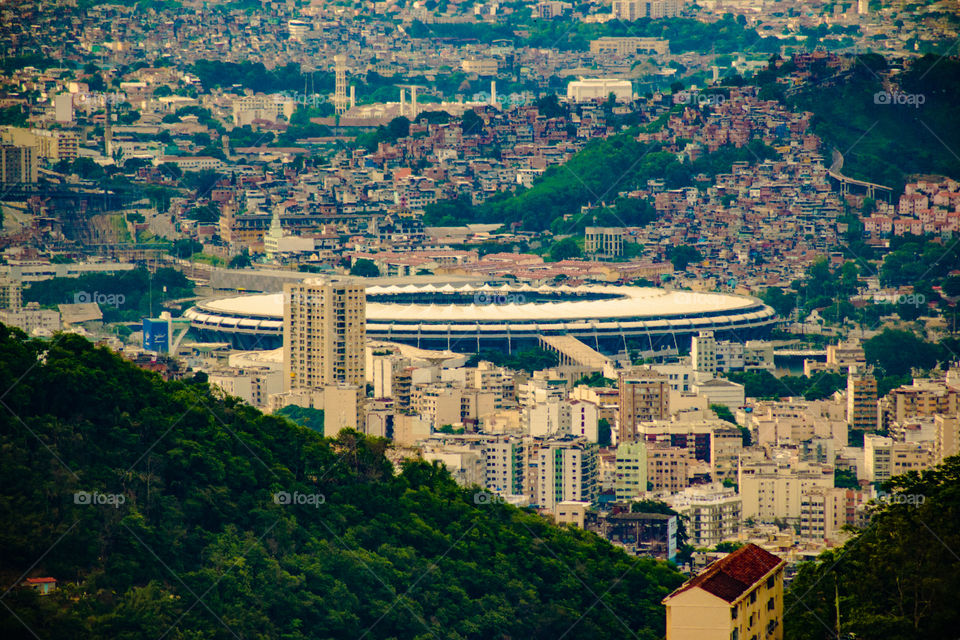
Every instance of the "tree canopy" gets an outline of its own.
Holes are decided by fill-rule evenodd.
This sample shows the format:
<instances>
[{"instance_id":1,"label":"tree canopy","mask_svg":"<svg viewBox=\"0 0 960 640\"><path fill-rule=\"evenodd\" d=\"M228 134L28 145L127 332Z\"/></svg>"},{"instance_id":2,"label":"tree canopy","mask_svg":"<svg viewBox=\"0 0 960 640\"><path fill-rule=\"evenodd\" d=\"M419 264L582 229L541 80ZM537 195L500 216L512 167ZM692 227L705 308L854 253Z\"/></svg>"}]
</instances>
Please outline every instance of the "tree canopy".
<instances>
[{"instance_id":1,"label":"tree canopy","mask_svg":"<svg viewBox=\"0 0 960 640\"><path fill-rule=\"evenodd\" d=\"M46 598L26 589L14 589L5 598L0 630L4 638L60 636L99 638L371 638L621 638L625 627L640 640L654 640L664 635L663 598L684 579L669 563L629 556L590 532L554 525L542 517L496 501L477 500L477 490L459 487L439 462L407 461L397 473L384 454L388 443L347 430L332 439L210 391L200 376L169 383L72 334L41 342L0 325L0 386L7 390L0 422L0 534L5 584L14 584L20 575L57 577L60 587Z\"/></svg>"}]
</instances>

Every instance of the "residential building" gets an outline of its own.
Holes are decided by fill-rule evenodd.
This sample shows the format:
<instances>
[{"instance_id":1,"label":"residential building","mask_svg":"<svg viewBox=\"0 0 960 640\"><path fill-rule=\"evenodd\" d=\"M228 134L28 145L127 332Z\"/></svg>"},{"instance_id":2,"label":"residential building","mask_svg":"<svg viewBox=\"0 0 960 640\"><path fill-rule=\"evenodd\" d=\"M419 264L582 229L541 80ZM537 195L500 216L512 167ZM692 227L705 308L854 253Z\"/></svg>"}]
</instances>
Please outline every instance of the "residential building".
<instances>
[{"instance_id":1,"label":"residential building","mask_svg":"<svg viewBox=\"0 0 960 640\"><path fill-rule=\"evenodd\" d=\"M933 461L934 464L939 464L943 462L945 458L960 454L960 418L956 415L938 415L934 417L934 421L936 432L936 438L934 446Z\"/></svg>"},{"instance_id":2,"label":"residential building","mask_svg":"<svg viewBox=\"0 0 960 640\"><path fill-rule=\"evenodd\" d=\"M538 495L537 505L542 509L553 512L558 504L565 501L582 501L591 502L595 499L597 490L597 458L596 445L586 442L582 440L554 441L544 442L538 453Z\"/></svg>"},{"instance_id":3,"label":"residential building","mask_svg":"<svg viewBox=\"0 0 960 640\"><path fill-rule=\"evenodd\" d=\"M674 493L682 490L688 485L689 475L689 470L693 462L693 455L689 449L682 447L660 446L647 447L646 457L647 461L647 480L653 491Z\"/></svg>"},{"instance_id":4,"label":"residential building","mask_svg":"<svg viewBox=\"0 0 960 640\"><path fill-rule=\"evenodd\" d=\"M285 382L288 388L319 388L336 384L365 385L365 290L364 285L318 279L307 279L298 283L287 283L284 287L284 354Z\"/></svg>"},{"instance_id":5,"label":"residential building","mask_svg":"<svg viewBox=\"0 0 960 640\"><path fill-rule=\"evenodd\" d=\"M913 470L919 470L928 468L934 464L935 444L929 443L901 442L895 441L891 438L867 433L864 438L864 477L872 483L886 481L893 477L907 473Z\"/></svg>"},{"instance_id":6,"label":"residential building","mask_svg":"<svg viewBox=\"0 0 960 640\"><path fill-rule=\"evenodd\" d=\"M619 441L628 443L637 441L638 428L641 423L667 419L669 415L670 383L666 376L647 368L638 368L620 372L618 378L619 406Z\"/></svg>"},{"instance_id":7,"label":"residential building","mask_svg":"<svg viewBox=\"0 0 960 640\"><path fill-rule=\"evenodd\" d=\"M0 144L0 183L10 184L15 183L36 183L38 174L36 157L34 147L28 146L20 146L9 144Z\"/></svg>"},{"instance_id":8,"label":"residential building","mask_svg":"<svg viewBox=\"0 0 960 640\"><path fill-rule=\"evenodd\" d=\"M719 483L688 487L682 491L666 498L666 502L686 520L686 529L690 544L703 548L713 547L726 540L736 539L740 531L742 510L742 500L734 487L726 487Z\"/></svg>"},{"instance_id":9,"label":"residential building","mask_svg":"<svg viewBox=\"0 0 960 640\"><path fill-rule=\"evenodd\" d=\"M783 585L785 561L756 545L751 543L714 562L696 576L686 582L662 601L666 607L666 640L781 640L783 636Z\"/></svg>"},{"instance_id":10,"label":"residential building","mask_svg":"<svg viewBox=\"0 0 960 640\"><path fill-rule=\"evenodd\" d=\"M805 491L818 487L832 487L834 483L834 467L817 463L801 461L797 456L780 455L773 459L752 460L741 457L738 481L739 492L743 502L743 519L753 518L762 522L772 522L776 520L798 522L801 513L802 497Z\"/></svg>"},{"instance_id":11,"label":"residential building","mask_svg":"<svg viewBox=\"0 0 960 640\"><path fill-rule=\"evenodd\" d=\"M622 443L617 446L615 462L616 471L614 488L616 501L627 501L642 495L646 492L648 487L646 446L642 441L633 443Z\"/></svg>"},{"instance_id":12,"label":"residential building","mask_svg":"<svg viewBox=\"0 0 960 640\"><path fill-rule=\"evenodd\" d=\"M857 366L851 365L849 369L847 385L847 421L852 428L867 431L872 431L879 428L879 414L877 394L877 382L875 377L869 372L863 370Z\"/></svg>"},{"instance_id":13,"label":"residential building","mask_svg":"<svg viewBox=\"0 0 960 640\"><path fill-rule=\"evenodd\" d=\"M625 21L633 21L645 18L655 19L678 16L683 8L683 0L612 0L611 5L611 14L613 19Z\"/></svg>"}]
</instances>

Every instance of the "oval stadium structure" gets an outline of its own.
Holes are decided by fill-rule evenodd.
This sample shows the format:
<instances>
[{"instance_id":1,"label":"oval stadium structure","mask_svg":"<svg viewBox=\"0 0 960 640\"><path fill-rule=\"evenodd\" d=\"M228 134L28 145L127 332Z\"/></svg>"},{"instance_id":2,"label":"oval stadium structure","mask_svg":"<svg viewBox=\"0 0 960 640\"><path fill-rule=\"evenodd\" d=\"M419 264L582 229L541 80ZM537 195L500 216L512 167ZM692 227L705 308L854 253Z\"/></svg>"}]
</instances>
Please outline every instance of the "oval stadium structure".
<instances>
[{"instance_id":1,"label":"oval stadium structure","mask_svg":"<svg viewBox=\"0 0 960 640\"><path fill-rule=\"evenodd\" d=\"M756 299L737 295L639 287L594 285L560 286L448 284L444 285L367 286L366 329L368 338L404 343L427 349L447 349L466 353L489 349L509 351L536 345L541 335L571 335L604 353L615 353L626 349L657 350L689 343L689 337L703 330L713 331L718 338L742 341L765 336L775 322L775 311ZM237 349L272 349L282 346L283 318L283 293L274 293L203 300L184 313L203 340L230 342Z\"/></svg>"}]
</instances>

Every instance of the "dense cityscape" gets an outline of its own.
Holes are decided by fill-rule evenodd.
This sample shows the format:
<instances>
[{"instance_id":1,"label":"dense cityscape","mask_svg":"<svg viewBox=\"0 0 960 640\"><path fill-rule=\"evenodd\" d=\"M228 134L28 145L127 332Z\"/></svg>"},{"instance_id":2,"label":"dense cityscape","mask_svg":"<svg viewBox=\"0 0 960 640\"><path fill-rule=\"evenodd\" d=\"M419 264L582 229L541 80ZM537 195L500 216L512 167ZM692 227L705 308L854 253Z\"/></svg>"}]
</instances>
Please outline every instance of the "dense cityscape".
<instances>
[{"instance_id":1,"label":"dense cityscape","mask_svg":"<svg viewBox=\"0 0 960 640\"><path fill-rule=\"evenodd\" d=\"M0 629L4 638L597 638L758 640L955 638L960 620L960 338L957 321L960 292L960 6L957 2L738 0L392 0L370 3L318 0L13 0L0 3L0 516L3 557Z\"/></svg>"}]
</instances>

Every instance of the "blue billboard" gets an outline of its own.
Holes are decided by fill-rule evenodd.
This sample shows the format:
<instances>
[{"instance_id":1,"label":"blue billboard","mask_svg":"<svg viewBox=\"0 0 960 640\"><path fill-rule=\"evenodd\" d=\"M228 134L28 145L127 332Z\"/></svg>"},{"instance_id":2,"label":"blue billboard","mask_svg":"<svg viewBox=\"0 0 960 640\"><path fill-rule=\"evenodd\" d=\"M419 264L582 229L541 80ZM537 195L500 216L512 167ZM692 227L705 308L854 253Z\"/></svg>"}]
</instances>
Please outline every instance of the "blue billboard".
<instances>
[{"instance_id":1,"label":"blue billboard","mask_svg":"<svg viewBox=\"0 0 960 640\"><path fill-rule=\"evenodd\" d=\"M165 353L169 351L170 341L169 331L170 327L169 321L165 319L157 319L145 318L142 321L143 333L143 349L150 351L155 351L161 353Z\"/></svg>"}]
</instances>

